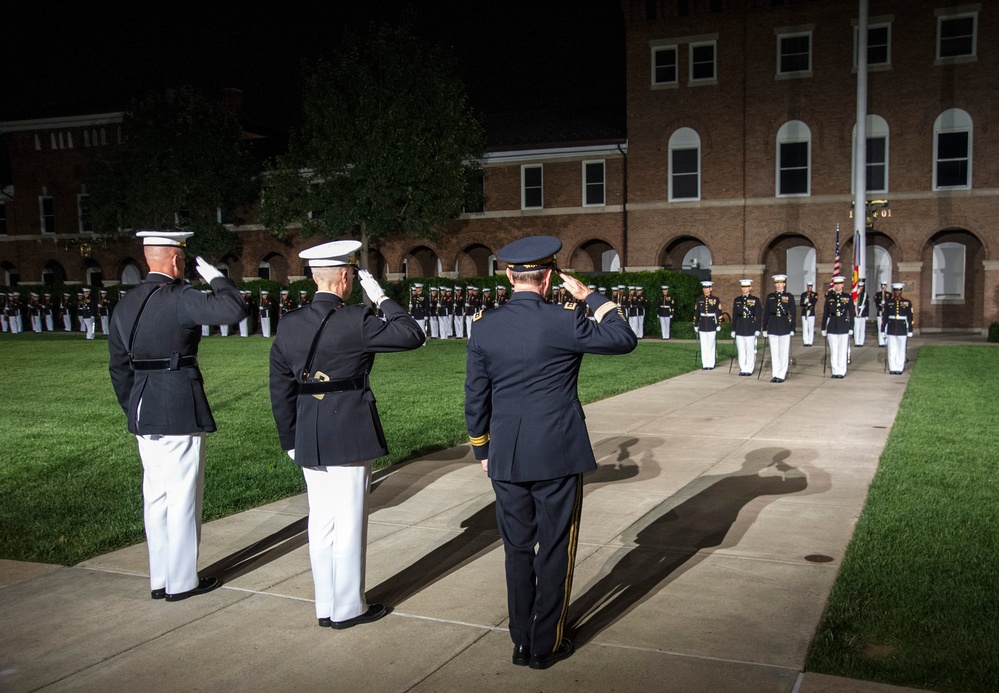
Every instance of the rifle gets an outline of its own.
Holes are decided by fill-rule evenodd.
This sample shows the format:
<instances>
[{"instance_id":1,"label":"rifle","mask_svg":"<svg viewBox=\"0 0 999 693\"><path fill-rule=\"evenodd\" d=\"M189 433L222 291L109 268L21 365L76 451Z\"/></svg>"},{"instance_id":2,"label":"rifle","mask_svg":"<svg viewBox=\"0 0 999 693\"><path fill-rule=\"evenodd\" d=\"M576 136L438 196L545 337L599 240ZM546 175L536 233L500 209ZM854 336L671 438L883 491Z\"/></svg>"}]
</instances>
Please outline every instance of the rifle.
<instances>
[{"instance_id":1,"label":"rifle","mask_svg":"<svg viewBox=\"0 0 999 693\"><path fill-rule=\"evenodd\" d=\"M760 371L758 375L758 381L762 376L762 374L765 363L766 352L767 352L768 339L764 337L764 345L760 362Z\"/></svg>"},{"instance_id":2,"label":"rifle","mask_svg":"<svg viewBox=\"0 0 999 693\"><path fill-rule=\"evenodd\" d=\"M735 348L735 352L730 359L729 369L728 370L728 374L731 374L734 361L738 352L737 346L736 339L733 331L733 338L732 336L733 345Z\"/></svg>"},{"instance_id":3,"label":"rifle","mask_svg":"<svg viewBox=\"0 0 999 693\"><path fill-rule=\"evenodd\" d=\"M824 353L822 358L823 368L822 374L825 375L828 358L828 340L826 337L822 337L824 345Z\"/></svg>"}]
</instances>

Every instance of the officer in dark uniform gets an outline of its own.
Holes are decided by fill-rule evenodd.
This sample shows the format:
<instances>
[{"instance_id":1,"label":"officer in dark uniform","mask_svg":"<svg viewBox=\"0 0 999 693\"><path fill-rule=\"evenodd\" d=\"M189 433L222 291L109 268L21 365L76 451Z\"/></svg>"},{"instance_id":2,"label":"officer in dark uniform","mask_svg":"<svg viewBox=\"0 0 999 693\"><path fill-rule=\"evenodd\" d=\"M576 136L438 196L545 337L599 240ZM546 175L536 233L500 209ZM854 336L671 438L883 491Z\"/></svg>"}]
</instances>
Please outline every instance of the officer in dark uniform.
<instances>
[{"instance_id":1,"label":"officer in dark uniform","mask_svg":"<svg viewBox=\"0 0 999 693\"><path fill-rule=\"evenodd\" d=\"M882 328L886 338L888 366L890 374L899 374L903 372L906 358L907 338L913 336L914 326L914 319L911 302L902 296L904 283L898 282L892 284L893 294L886 299L884 305L884 318Z\"/></svg>"},{"instance_id":2,"label":"officer in dark uniform","mask_svg":"<svg viewBox=\"0 0 999 693\"><path fill-rule=\"evenodd\" d=\"M82 297L78 297L78 315L81 325L81 331L85 331L87 340L93 340L95 335L94 311L92 306L91 291L90 287L83 287L83 292Z\"/></svg>"},{"instance_id":3,"label":"officer in dark uniform","mask_svg":"<svg viewBox=\"0 0 999 693\"><path fill-rule=\"evenodd\" d=\"M822 319L822 336L828 339L829 349L829 360L833 378L842 379L846 374L848 362L849 337L853 332L855 306L850 295L843 292L845 277L836 275L833 279L833 292L826 297Z\"/></svg>"},{"instance_id":4,"label":"officer in dark uniform","mask_svg":"<svg viewBox=\"0 0 999 693\"><path fill-rule=\"evenodd\" d=\"M108 292L102 289L100 292L100 296L98 306L98 313L100 318L102 333L106 335L108 334L109 330L111 307L108 297Z\"/></svg>"},{"instance_id":5,"label":"officer in dark uniform","mask_svg":"<svg viewBox=\"0 0 999 693\"><path fill-rule=\"evenodd\" d=\"M658 307L657 311L663 340L670 340L671 321L675 310L675 299L669 295L669 285L661 285L661 290L662 294L658 300Z\"/></svg>"},{"instance_id":6,"label":"officer in dark uniform","mask_svg":"<svg viewBox=\"0 0 999 693\"><path fill-rule=\"evenodd\" d=\"M150 272L145 281L120 300L112 316L109 338L109 369L116 396L127 417L128 430L135 435L143 468L144 522L149 550L151 598L176 601L215 589L220 583L217 577L198 578L197 565L205 459L205 433L217 430L205 393L197 356L202 324L221 324L236 321L243 313L243 302L234 284L201 258L196 259L198 273L212 286L214 294L203 294L181 279L185 268L184 245L191 232L139 231Z\"/></svg>"},{"instance_id":7,"label":"officer in dark uniform","mask_svg":"<svg viewBox=\"0 0 999 693\"><path fill-rule=\"evenodd\" d=\"M721 328L721 318L722 312L720 299L711 295L713 290L713 281L706 280L701 282L703 296L696 298L694 312L694 328L699 340L702 364L702 370L710 370L715 367L716 357L716 345L717 333Z\"/></svg>"},{"instance_id":8,"label":"officer in dark uniform","mask_svg":"<svg viewBox=\"0 0 999 693\"><path fill-rule=\"evenodd\" d=\"M732 336L736 340L740 370L739 376L751 376L755 369L756 347L756 340L760 333L762 314L760 299L750 293L753 283L751 279L743 279L739 281L742 294L734 300L732 312Z\"/></svg>"},{"instance_id":9,"label":"officer in dark uniform","mask_svg":"<svg viewBox=\"0 0 999 693\"><path fill-rule=\"evenodd\" d=\"M637 335L639 339L644 339L644 329L647 310L647 300L644 293L644 287L640 286L637 286L637 295L635 300L637 308Z\"/></svg>"},{"instance_id":10,"label":"officer in dark uniform","mask_svg":"<svg viewBox=\"0 0 999 693\"><path fill-rule=\"evenodd\" d=\"M430 330L430 336L433 340L439 338L439 311L440 307L439 290L439 286L432 286L429 288L428 309L428 319Z\"/></svg>"},{"instance_id":11,"label":"officer in dark uniform","mask_svg":"<svg viewBox=\"0 0 999 693\"><path fill-rule=\"evenodd\" d=\"M482 294L482 310L491 310L497 307L495 299L492 297L490 287L484 287ZM474 319L473 322L474 325Z\"/></svg>"},{"instance_id":12,"label":"officer in dark uniform","mask_svg":"<svg viewBox=\"0 0 999 693\"><path fill-rule=\"evenodd\" d=\"M459 285L454 286L453 307L453 335L457 340L466 337L465 328L465 320L464 316L466 299L464 293L463 287Z\"/></svg>"},{"instance_id":13,"label":"officer in dark uniform","mask_svg":"<svg viewBox=\"0 0 999 693\"><path fill-rule=\"evenodd\" d=\"M444 285L441 289L438 316L439 314L439 335L441 339L448 339L452 337L453 333L453 324L454 304L452 287Z\"/></svg>"},{"instance_id":14,"label":"officer in dark uniform","mask_svg":"<svg viewBox=\"0 0 999 693\"><path fill-rule=\"evenodd\" d=\"M478 314L467 348L465 415L474 454L490 477L496 495L497 521L504 544L510 630L514 646L512 663L542 670L573 654L572 641L563 638L577 541L582 497L582 474L597 468L577 394L577 377L583 353L621 354L633 351L638 341L619 308L569 275L558 273L576 299L592 306L596 320L591 322L573 304L558 306L545 303L561 242L554 237L536 236L514 241L497 252L497 257L508 264L507 275L513 286L513 296L503 309Z\"/></svg>"},{"instance_id":15,"label":"officer in dark uniform","mask_svg":"<svg viewBox=\"0 0 999 693\"><path fill-rule=\"evenodd\" d=\"M814 282L807 282L806 291L800 295L800 302L803 346L808 347L813 346L814 336L814 330L818 297L817 293L814 290Z\"/></svg>"},{"instance_id":16,"label":"officer in dark uniform","mask_svg":"<svg viewBox=\"0 0 999 693\"><path fill-rule=\"evenodd\" d=\"M466 339L470 336L473 318L482 308L482 301L478 291L478 287L471 285L466 286L467 293L467 297L464 310L465 334Z\"/></svg>"},{"instance_id":17,"label":"officer in dark uniform","mask_svg":"<svg viewBox=\"0 0 999 693\"><path fill-rule=\"evenodd\" d=\"M877 328L878 344L879 348L885 347L886 342L885 338L885 334L883 330L883 313L885 302L891 297L891 293L888 289L888 283L881 283L881 290L875 294L875 301Z\"/></svg>"},{"instance_id":18,"label":"officer in dark uniform","mask_svg":"<svg viewBox=\"0 0 999 693\"><path fill-rule=\"evenodd\" d=\"M377 620L387 613L383 604L366 604L364 584L368 496L372 460L387 453L387 446L368 379L376 354L414 349L425 343L423 330L401 305L386 296L368 270L357 270L361 285L370 302L384 311L384 320L363 304L346 306L343 299L350 296L355 270L353 254L361 247L360 241L333 241L302 251L299 257L308 260L317 289L312 303L287 314L280 324L270 354L270 398L281 446L303 470L309 502L309 550L315 590L315 605L319 626L343 629Z\"/></svg>"},{"instance_id":19,"label":"officer in dark uniform","mask_svg":"<svg viewBox=\"0 0 999 693\"><path fill-rule=\"evenodd\" d=\"M786 274L775 274L773 278L776 290L768 295L764 307L762 323L763 336L769 340L773 376L771 382L778 383L784 382L790 362L790 347L796 321L795 314L796 310L794 297L785 290L786 282Z\"/></svg>"},{"instance_id":20,"label":"officer in dark uniform","mask_svg":"<svg viewBox=\"0 0 999 693\"><path fill-rule=\"evenodd\" d=\"M258 314L262 337L270 339L272 326L271 318L272 308L271 301L268 295L268 291L261 289L259 295Z\"/></svg>"},{"instance_id":21,"label":"officer in dark uniform","mask_svg":"<svg viewBox=\"0 0 999 693\"><path fill-rule=\"evenodd\" d=\"M408 311L425 335L427 334L428 302L426 295L423 294L423 283L414 283L411 289Z\"/></svg>"},{"instance_id":22,"label":"officer in dark uniform","mask_svg":"<svg viewBox=\"0 0 999 693\"><path fill-rule=\"evenodd\" d=\"M496 307L500 307L504 305L509 301L509 297L507 293L506 285L499 284L496 288L497 293L495 299L495 303Z\"/></svg>"}]
</instances>

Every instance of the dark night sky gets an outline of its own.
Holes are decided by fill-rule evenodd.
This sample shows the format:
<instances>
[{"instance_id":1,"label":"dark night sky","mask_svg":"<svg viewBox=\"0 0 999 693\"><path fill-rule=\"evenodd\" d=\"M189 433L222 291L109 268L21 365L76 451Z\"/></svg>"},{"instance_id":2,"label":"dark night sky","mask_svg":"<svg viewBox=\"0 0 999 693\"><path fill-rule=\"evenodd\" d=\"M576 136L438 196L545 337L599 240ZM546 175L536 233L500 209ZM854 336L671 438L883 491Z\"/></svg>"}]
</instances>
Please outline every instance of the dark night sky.
<instances>
[{"instance_id":1,"label":"dark night sky","mask_svg":"<svg viewBox=\"0 0 999 693\"><path fill-rule=\"evenodd\" d=\"M620 0L361 0L351 3L333 0L325 3L263 3L268 9L251 9L250 3L161 3L140 9L100 3L36 3L5 13L0 32L0 63L2 67L0 120L58 116L122 110L130 98L156 88L192 83L211 91L231 86L243 89L246 115L251 121L277 132L297 122L300 105L300 79L302 62L333 54L345 26L398 18L406 6L415 11L417 32L453 51L476 111L486 116L552 108L623 119L624 81L624 34Z\"/></svg>"}]
</instances>

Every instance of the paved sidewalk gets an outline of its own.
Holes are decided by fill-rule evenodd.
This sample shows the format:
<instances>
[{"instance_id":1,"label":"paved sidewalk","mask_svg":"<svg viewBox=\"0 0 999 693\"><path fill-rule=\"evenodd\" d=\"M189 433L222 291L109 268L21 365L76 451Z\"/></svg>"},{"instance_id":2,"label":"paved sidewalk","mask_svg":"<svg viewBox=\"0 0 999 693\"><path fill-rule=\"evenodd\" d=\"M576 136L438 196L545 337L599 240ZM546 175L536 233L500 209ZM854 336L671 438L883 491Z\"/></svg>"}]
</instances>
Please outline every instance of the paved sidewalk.
<instances>
[{"instance_id":1,"label":"paved sidewalk","mask_svg":"<svg viewBox=\"0 0 999 693\"><path fill-rule=\"evenodd\" d=\"M699 371L590 405L585 412L600 469L587 479L570 620L578 653L544 672L511 666L502 555L490 486L466 445L423 457L376 475L370 523L367 580L369 601L384 601L394 612L376 624L338 632L316 627L305 533L306 498L299 496L204 525L201 572L222 574L226 586L210 594L176 603L149 600L145 545L139 544L68 568L0 561L0 691L376 691L631 691L635 690L819 692L904 690L800 672L909 377L883 374L884 351L871 341L854 351L850 374L840 381L822 374L823 346L793 348L796 361L785 384L729 375L727 361L712 371ZM910 340L910 359L922 340Z\"/></svg>"}]
</instances>

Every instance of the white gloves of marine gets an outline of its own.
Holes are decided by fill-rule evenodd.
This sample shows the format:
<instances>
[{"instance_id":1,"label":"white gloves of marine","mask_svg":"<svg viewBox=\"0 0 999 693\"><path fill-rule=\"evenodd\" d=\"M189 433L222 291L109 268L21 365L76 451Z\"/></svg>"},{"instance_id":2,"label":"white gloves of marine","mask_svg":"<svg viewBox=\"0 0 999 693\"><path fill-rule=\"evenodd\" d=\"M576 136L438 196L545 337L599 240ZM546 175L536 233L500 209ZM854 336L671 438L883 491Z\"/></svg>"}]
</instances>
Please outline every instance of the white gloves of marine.
<instances>
[{"instance_id":1,"label":"white gloves of marine","mask_svg":"<svg viewBox=\"0 0 999 693\"><path fill-rule=\"evenodd\" d=\"M369 299L377 306L386 298L385 294L377 280L372 276L368 270L362 269L358 269L357 274L362 288Z\"/></svg>"},{"instance_id":2,"label":"white gloves of marine","mask_svg":"<svg viewBox=\"0 0 999 693\"><path fill-rule=\"evenodd\" d=\"M821 334L823 337L827 337L827 333L828 334L826 330L823 330L822 329Z\"/></svg>"},{"instance_id":3,"label":"white gloves of marine","mask_svg":"<svg viewBox=\"0 0 999 693\"><path fill-rule=\"evenodd\" d=\"M764 339L768 338L768 333L767 331L763 331L762 335Z\"/></svg>"},{"instance_id":4,"label":"white gloves of marine","mask_svg":"<svg viewBox=\"0 0 999 693\"><path fill-rule=\"evenodd\" d=\"M912 338L914 333L912 332L908 332L907 335L907 337Z\"/></svg>"},{"instance_id":5,"label":"white gloves of marine","mask_svg":"<svg viewBox=\"0 0 999 693\"><path fill-rule=\"evenodd\" d=\"M198 256L195 261L196 263L196 270L205 281L210 284L212 280L223 277L223 275L218 269L207 262L202 257Z\"/></svg>"},{"instance_id":6,"label":"white gloves of marine","mask_svg":"<svg viewBox=\"0 0 999 693\"><path fill-rule=\"evenodd\" d=\"M295 450L294 448L286 451L291 460L294 461L295 459Z\"/></svg>"},{"instance_id":7,"label":"white gloves of marine","mask_svg":"<svg viewBox=\"0 0 999 693\"><path fill-rule=\"evenodd\" d=\"M731 332L730 333L730 338L733 338L733 340L736 336L735 332L733 331Z\"/></svg>"},{"instance_id":8,"label":"white gloves of marine","mask_svg":"<svg viewBox=\"0 0 999 693\"><path fill-rule=\"evenodd\" d=\"M755 337L759 337L761 333L759 332L761 331L755 331L754 334Z\"/></svg>"}]
</instances>

